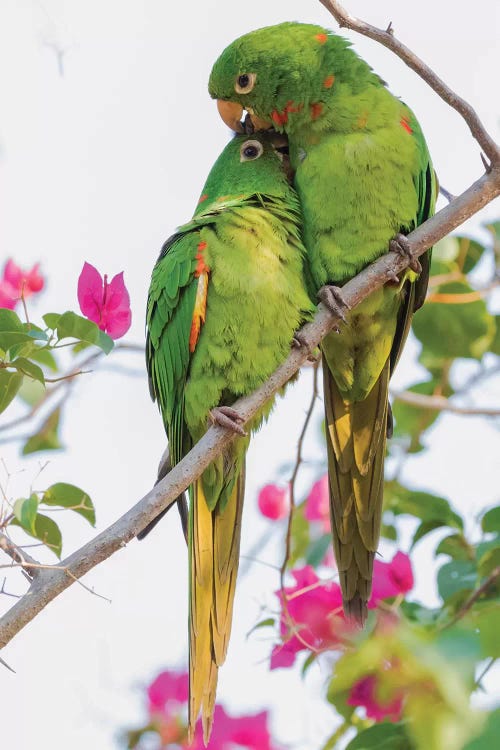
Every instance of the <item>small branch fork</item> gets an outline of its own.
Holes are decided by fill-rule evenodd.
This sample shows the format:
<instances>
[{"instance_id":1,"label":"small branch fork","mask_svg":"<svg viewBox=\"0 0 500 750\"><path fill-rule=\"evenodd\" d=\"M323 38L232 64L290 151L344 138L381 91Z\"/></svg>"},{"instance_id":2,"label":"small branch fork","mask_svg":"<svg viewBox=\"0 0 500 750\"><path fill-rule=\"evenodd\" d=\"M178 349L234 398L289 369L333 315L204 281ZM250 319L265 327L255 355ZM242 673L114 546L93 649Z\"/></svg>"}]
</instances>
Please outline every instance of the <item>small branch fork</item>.
<instances>
[{"instance_id":1,"label":"small branch fork","mask_svg":"<svg viewBox=\"0 0 500 750\"><path fill-rule=\"evenodd\" d=\"M439 395L429 395L421 394L411 391L398 391L391 393L394 399L416 407L437 411L441 411L460 415L473 416L500 417L500 407L494 407L459 406L447 398Z\"/></svg>"},{"instance_id":2,"label":"small branch fork","mask_svg":"<svg viewBox=\"0 0 500 750\"><path fill-rule=\"evenodd\" d=\"M212 426L182 461L178 464L146 495L117 521L59 564L49 569L38 569L27 594L14 604L0 620L0 649L4 646L57 596L97 565L122 548L162 511L174 502L179 495L195 480L236 436L220 426ZM448 205L408 235L407 247L414 257L418 257L436 242L451 232L500 194L500 150L484 129L473 109L446 86L434 73L388 31L376 29L348 15L338 3L331 0L320 0L342 25L356 30L380 42L393 51L420 75L442 98L462 115L490 161L486 173ZM256 392L232 405L240 415L243 422L247 422L297 371L326 334L339 324L339 319L320 303L315 319L301 330L302 347L293 349L286 360ZM394 253L387 253L343 286L342 295L345 302L351 309L358 305L371 293L404 271L409 266L410 258Z\"/></svg>"}]
</instances>

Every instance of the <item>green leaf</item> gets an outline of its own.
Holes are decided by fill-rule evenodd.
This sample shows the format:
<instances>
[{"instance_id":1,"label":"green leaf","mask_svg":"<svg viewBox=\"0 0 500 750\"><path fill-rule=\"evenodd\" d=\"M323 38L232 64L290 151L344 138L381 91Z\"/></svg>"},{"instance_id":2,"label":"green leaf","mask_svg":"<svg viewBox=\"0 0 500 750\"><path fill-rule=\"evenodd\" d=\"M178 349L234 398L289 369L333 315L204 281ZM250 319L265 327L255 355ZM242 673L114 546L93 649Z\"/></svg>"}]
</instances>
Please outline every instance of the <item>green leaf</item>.
<instances>
[{"instance_id":1,"label":"green leaf","mask_svg":"<svg viewBox=\"0 0 500 750\"><path fill-rule=\"evenodd\" d=\"M500 546L495 546L484 553L479 559L477 564L479 576L482 578L488 577L494 569L500 566Z\"/></svg>"},{"instance_id":2,"label":"green leaf","mask_svg":"<svg viewBox=\"0 0 500 750\"><path fill-rule=\"evenodd\" d=\"M60 417L60 406L51 412L42 425L39 431L29 438L23 447L22 454L25 455L39 451L52 450L57 450L63 447L59 440L58 432Z\"/></svg>"},{"instance_id":3,"label":"green leaf","mask_svg":"<svg viewBox=\"0 0 500 750\"><path fill-rule=\"evenodd\" d=\"M50 350L46 348L37 348L30 353L30 358L36 361L45 366L52 371L55 372L58 370L58 366L54 356Z\"/></svg>"},{"instance_id":4,"label":"green leaf","mask_svg":"<svg viewBox=\"0 0 500 750\"><path fill-rule=\"evenodd\" d=\"M423 626L434 626L441 612L441 609L430 609L416 602L412 602L405 600L401 602L400 608L408 620L418 623Z\"/></svg>"},{"instance_id":5,"label":"green leaf","mask_svg":"<svg viewBox=\"0 0 500 750\"><path fill-rule=\"evenodd\" d=\"M435 556L442 554L448 555L455 560L474 560L474 550L462 534L458 533L457 534L453 534L442 539L435 551Z\"/></svg>"},{"instance_id":6,"label":"green leaf","mask_svg":"<svg viewBox=\"0 0 500 750\"><path fill-rule=\"evenodd\" d=\"M487 248L475 240L467 237L458 237L459 245L459 257L463 262L462 269L465 274L470 273L480 260Z\"/></svg>"},{"instance_id":7,"label":"green leaf","mask_svg":"<svg viewBox=\"0 0 500 750\"><path fill-rule=\"evenodd\" d=\"M440 415L439 411L424 408L420 406L411 405L400 400L396 396L393 403L393 413L395 422L394 433L397 436L404 436L409 435L411 439L409 450L410 453L421 451L423 447L420 441L420 437L425 430L433 424ZM421 382L411 386L408 390L415 393L429 396L434 394L437 385L436 380L432 380Z\"/></svg>"},{"instance_id":8,"label":"green leaf","mask_svg":"<svg viewBox=\"0 0 500 750\"><path fill-rule=\"evenodd\" d=\"M18 396L23 402L32 407L39 403L45 396L46 392L45 386L42 385L37 381L28 378L24 378L21 387L18 392Z\"/></svg>"},{"instance_id":9,"label":"green leaf","mask_svg":"<svg viewBox=\"0 0 500 750\"><path fill-rule=\"evenodd\" d=\"M491 342L489 347L489 351L490 351L497 355L500 355L500 315L494 316L495 326L495 334Z\"/></svg>"},{"instance_id":10,"label":"green leaf","mask_svg":"<svg viewBox=\"0 0 500 750\"><path fill-rule=\"evenodd\" d=\"M395 525L387 523L382 523L381 528L381 536L392 541L398 541L398 531Z\"/></svg>"},{"instance_id":11,"label":"green leaf","mask_svg":"<svg viewBox=\"0 0 500 750\"><path fill-rule=\"evenodd\" d=\"M56 313L47 313L42 317L47 327L52 330L56 330L58 324L62 314Z\"/></svg>"},{"instance_id":12,"label":"green leaf","mask_svg":"<svg viewBox=\"0 0 500 750\"><path fill-rule=\"evenodd\" d=\"M60 482L52 485L44 493L39 502L50 506L59 506L73 511L83 516L91 525L95 526L95 510L89 495L79 488L70 484Z\"/></svg>"},{"instance_id":13,"label":"green leaf","mask_svg":"<svg viewBox=\"0 0 500 750\"><path fill-rule=\"evenodd\" d=\"M0 369L0 414L4 411L15 397L20 388L23 381L23 376L17 372L9 372L4 369Z\"/></svg>"},{"instance_id":14,"label":"green leaf","mask_svg":"<svg viewBox=\"0 0 500 750\"><path fill-rule=\"evenodd\" d=\"M310 541L310 525L304 515L305 503L303 503L296 508L293 516L291 534L291 553L289 562L289 566L293 567L298 560L305 558Z\"/></svg>"},{"instance_id":15,"label":"green leaf","mask_svg":"<svg viewBox=\"0 0 500 750\"><path fill-rule=\"evenodd\" d=\"M500 624L500 602L498 598L497 599L476 603L467 615L466 624L479 632L479 639L483 658L491 657L500 658L500 640L499 636Z\"/></svg>"},{"instance_id":16,"label":"green leaf","mask_svg":"<svg viewBox=\"0 0 500 750\"><path fill-rule=\"evenodd\" d=\"M24 332L24 325L17 314L12 310L4 308L0 308L0 331L5 332Z\"/></svg>"},{"instance_id":17,"label":"green leaf","mask_svg":"<svg viewBox=\"0 0 500 750\"><path fill-rule=\"evenodd\" d=\"M492 508L485 513L482 518L481 523L482 530L487 533L490 532L500 532L500 506L495 506L497 507Z\"/></svg>"},{"instance_id":18,"label":"green leaf","mask_svg":"<svg viewBox=\"0 0 500 750\"><path fill-rule=\"evenodd\" d=\"M472 591L475 587L477 582L477 571L475 562L458 560L447 563L439 569L437 579L439 594L443 600L447 600L456 593L466 590Z\"/></svg>"},{"instance_id":19,"label":"green leaf","mask_svg":"<svg viewBox=\"0 0 500 750\"><path fill-rule=\"evenodd\" d=\"M500 707L490 713L485 726L481 734L466 745L462 750L492 750L498 746L498 742L500 735Z\"/></svg>"},{"instance_id":20,"label":"green leaf","mask_svg":"<svg viewBox=\"0 0 500 750\"><path fill-rule=\"evenodd\" d=\"M346 750L411 750L415 748L414 744L410 741L403 725L386 722L375 725L361 732L347 745Z\"/></svg>"},{"instance_id":21,"label":"green leaf","mask_svg":"<svg viewBox=\"0 0 500 750\"><path fill-rule=\"evenodd\" d=\"M38 513L35 519L33 531L23 526L24 531L34 538L40 541L48 547L59 558L61 557L62 547L62 536L58 525L50 518L42 514ZM20 522L15 518L10 522L14 525L21 526Z\"/></svg>"},{"instance_id":22,"label":"green leaf","mask_svg":"<svg viewBox=\"0 0 500 750\"><path fill-rule=\"evenodd\" d=\"M20 372L28 376L44 385L45 385L45 380L43 372L39 366L24 357L19 357L11 362L9 366L13 367Z\"/></svg>"},{"instance_id":23,"label":"green leaf","mask_svg":"<svg viewBox=\"0 0 500 750\"><path fill-rule=\"evenodd\" d=\"M35 522L38 510L39 501L36 494L32 493L29 498L21 498L15 501L13 508L14 515L21 527L33 536L35 533Z\"/></svg>"},{"instance_id":24,"label":"green leaf","mask_svg":"<svg viewBox=\"0 0 500 750\"><path fill-rule=\"evenodd\" d=\"M411 490L395 482L387 482L386 485L384 509L392 511L395 515L408 514L415 516L424 522L438 524L432 527L447 526L463 530L463 519L453 511L448 501L444 498L424 492Z\"/></svg>"},{"instance_id":25,"label":"green leaf","mask_svg":"<svg viewBox=\"0 0 500 750\"><path fill-rule=\"evenodd\" d=\"M413 537L410 549L414 549L413 548L417 542L429 533L435 530L435 529L443 527L443 522L439 520L429 520L421 523L418 527Z\"/></svg>"},{"instance_id":26,"label":"green leaf","mask_svg":"<svg viewBox=\"0 0 500 750\"><path fill-rule=\"evenodd\" d=\"M61 315L57 325L57 334L59 339L72 338L95 345L102 349L106 354L110 352L114 345L113 340L102 331L98 327L95 323L70 311L68 311Z\"/></svg>"},{"instance_id":27,"label":"green leaf","mask_svg":"<svg viewBox=\"0 0 500 750\"><path fill-rule=\"evenodd\" d=\"M451 282L439 286L433 295L441 295L441 301L432 301L432 295L414 319L413 328L415 334L425 348L437 356L448 358L462 357L479 359L489 347L495 335L495 321L488 311L485 301L481 299L467 302L468 296L475 291L469 284L462 282ZM459 295L464 295L464 303L455 302ZM443 295L450 295L454 302L446 302Z\"/></svg>"},{"instance_id":28,"label":"green leaf","mask_svg":"<svg viewBox=\"0 0 500 750\"><path fill-rule=\"evenodd\" d=\"M312 542L309 546L306 553L306 563L316 568L323 560L332 541L332 538L330 534L325 534Z\"/></svg>"}]
</instances>

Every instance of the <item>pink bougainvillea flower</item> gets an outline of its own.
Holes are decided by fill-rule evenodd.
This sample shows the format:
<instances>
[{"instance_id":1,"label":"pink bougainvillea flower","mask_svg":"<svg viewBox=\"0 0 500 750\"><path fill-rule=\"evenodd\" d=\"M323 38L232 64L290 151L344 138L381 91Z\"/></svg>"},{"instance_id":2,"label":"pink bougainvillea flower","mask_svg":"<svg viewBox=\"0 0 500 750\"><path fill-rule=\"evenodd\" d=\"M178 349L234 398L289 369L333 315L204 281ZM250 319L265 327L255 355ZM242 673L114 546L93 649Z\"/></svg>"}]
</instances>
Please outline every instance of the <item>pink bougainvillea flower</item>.
<instances>
[{"instance_id":1,"label":"pink bougainvillea flower","mask_svg":"<svg viewBox=\"0 0 500 750\"><path fill-rule=\"evenodd\" d=\"M272 484L268 484L261 489L258 496L258 506L262 514L266 517L275 520L281 519L287 516L290 508L290 495L288 487L282 487Z\"/></svg>"},{"instance_id":2,"label":"pink bougainvillea flower","mask_svg":"<svg viewBox=\"0 0 500 750\"><path fill-rule=\"evenodd\" d=\"M169 671L167 670L160 673L156 678L149 686L147 690L150 714L166 713L168 705L172 703L182 704L188 702L188 674L184 672Z\"/></svg>"},{"instance_id":3,"label":"pink bougainvillea flower","mask_svg":"<svg viewBox=\"0 0 500 750\"><path fill-rule=\"evenodd\" d=\"M233 750L237 747L245 748L249 750L275 750L276 746L272 742L267 725L269 715L266 711L253 715L237 717L230 717L221 705L215 705L214 720L212 733L206 750ZM204 750L202 723L198 722L193 743L189 746L190 750Z\"/></svg>"},{"instance_id":4,"label":"pink bougainvillea flower","mask_svg":"<svg viewBox=\"0 0 500 750\"><path fill-rule=\"evenodd\" d=\"M354 626L347 622L342 609L342 597L340 586L334 582L321 582L311 566L305 566L304 568L293 570L292 574L296 582L295 586L285 588L288 613L283 610L280 625L280 633L284 642L273 649L271 657L271 669L290 666L294 663L296 654L301 651L309 649L318 652L339 647L346 636ZM283 603L282 591L276 591L277 595ZM288 622L291 617L292 623Z\"/></svg>"},{"instance_id":5,"label":"pink bougainvillea flower","mask_svg":"<svg viewBox=\"0 0 500 750\"><path fill-rule=\"evenodd\" d=\"M95 267L85 262L78 280L78 299L83 315L94 322L113 339L120 338L130 329L131 321L130 297L124 283L123 272L117 274L109 283L105 274L103 279Z\"/></svg>"},{"instance_id":6,"label":"pink bougainvillea flower","mask_svg":"<svg viewBox=\"0 0 500 750\"><path fill-rule=\"evenodd\" d=\"M329 498L328 475L326 474L314 483L306 501L305 512L305 518L310 521L320 521L323 530L327 533L330 529L329 504Z\"/></svg>"},{"instance_id":7,"label":"pink bougainvillea flower","mask_svg":"<svg viewBox=\"0 0 500 750\"><path fill-rule=\"evenodd\" d=\"M379 695L378 679L376 674L371 674L364 677L353 685L346 704L353 706L359 706L365 708L367 717L377 722L387 720L391 722L398 722L401 718L404 697L402 693L398 692L389 699L384 701Z\"/></svg>"},{"instance_id":8,"label":"pink bougainvillea flower","mask_svg":"<svg viewBox=\"0 0 500 750\"><path fill-rule=\"evenodd\" d=\"M390 563L385 563L379 560L375 560L373 574L373 583L372 594L368 606L370 608L376 608L381 600L392 598L405 594L413 588L414 582L410 558L404 552L397 552Z\"/></svg>"},{"instance_id":9,"label":"pink bougainvillea flower","mask_svg":"<svg viewBox=\"0 0 500 750\"><path fill-rule=\"evenodd\" d=\"M14 309L21 296L26 298L42 290L45 282L43 277L39 272L39 263L35 264L29 272L22 269L10 258L5 264L2 277L0 279L0 307Z\"/></svg>"}]
</instances>

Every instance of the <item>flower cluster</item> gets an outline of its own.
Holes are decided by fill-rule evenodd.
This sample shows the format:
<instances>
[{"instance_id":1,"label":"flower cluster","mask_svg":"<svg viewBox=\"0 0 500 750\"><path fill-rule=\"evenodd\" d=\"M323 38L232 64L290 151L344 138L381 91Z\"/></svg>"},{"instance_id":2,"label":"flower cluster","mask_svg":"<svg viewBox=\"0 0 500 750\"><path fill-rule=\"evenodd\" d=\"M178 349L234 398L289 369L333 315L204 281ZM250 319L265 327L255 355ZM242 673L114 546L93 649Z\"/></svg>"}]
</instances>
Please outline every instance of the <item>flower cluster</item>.
<instances>
[{"instance_id":1,"label":"flower cluster","mask_svg":"<svg viewBox=\"0 0 500 750\"><path fill-rule=\"evenodd\" d=\"M149 733L155 733L158 740L157 749L174 748L196 750L205 750L201 720L197 723L193 742L189 745L187 739L188 672L167 670L160 673L147 689L149 722L142 729L129 732L129 738L134 738L134 744L128 746L140 748L142 735ZM230 716L221 704L215 706L213 731L206 750L232 750L236 747L249 750L277 750L277 746L272 742L268 727L268 713L264 711L256 714L236 717Z\"/></svg>"},{"instance_id":2,"label":"flower cluster","mask_svg":"<svg viewBox=\"0 0 500 750\"><path fill-rule=\"evenodd\" d=\"M0 279L0 308L5 308L13 310L21 299L26 298L41 291L43 289L45 281L39 270L39 263L35 264L29 271L24 270L11 259L8 259L4 266L2 277Z\"/></svg>"}]
</instances>

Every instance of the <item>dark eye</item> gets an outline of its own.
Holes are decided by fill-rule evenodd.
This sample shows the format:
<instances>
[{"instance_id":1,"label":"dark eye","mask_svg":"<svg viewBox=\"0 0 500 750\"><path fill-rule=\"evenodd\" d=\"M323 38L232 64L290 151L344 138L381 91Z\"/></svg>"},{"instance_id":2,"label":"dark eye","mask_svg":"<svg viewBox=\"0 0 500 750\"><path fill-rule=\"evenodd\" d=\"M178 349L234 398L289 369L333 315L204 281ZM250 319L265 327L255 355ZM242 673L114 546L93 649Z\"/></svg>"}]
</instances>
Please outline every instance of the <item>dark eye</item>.
<instances>
[{"instance_id":1,"label":"dark eye","mask_svg":"<svg viewBox=\"0 0 500 750\"><path fill-rule=\"evenodd\" d=\"M243 143L240 149L240 162L254 160L258 158L262 155L264 149L260 141L254 140L248 140Z\"/></svg>"},{"instance_id":2,"label":"dark eye","mask_svg":"<svg viewBox=\"0 0 500 750\"><path fill-rule=\"evenodd\" d=\"M255 84L256 78L256 73L245 73L238 76L235 82L235 90L237 93L244 94L249 93L253 88Z\"/></svg>"}]
</instances>

